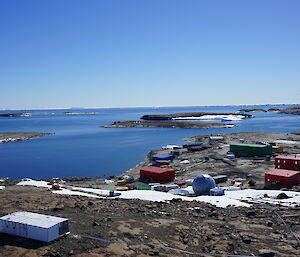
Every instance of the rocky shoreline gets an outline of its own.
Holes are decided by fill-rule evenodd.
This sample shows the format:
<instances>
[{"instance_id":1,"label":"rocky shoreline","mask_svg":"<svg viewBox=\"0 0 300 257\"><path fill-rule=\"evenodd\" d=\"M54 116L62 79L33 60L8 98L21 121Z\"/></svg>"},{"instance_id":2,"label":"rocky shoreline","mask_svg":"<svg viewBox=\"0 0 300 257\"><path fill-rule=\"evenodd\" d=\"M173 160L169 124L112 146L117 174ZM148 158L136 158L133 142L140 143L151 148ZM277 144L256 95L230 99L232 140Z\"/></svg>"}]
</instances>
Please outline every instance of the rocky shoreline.
<instances>
[{"instance_id":1,"label":"rocky shoreline","mask_svg":"<svg viewBox=\"0 0 300 257\"><path fill-rule=\"evenodd\" d=\"M0 143L5 143L9 142L22 141L31 139L40 137L55 134L53 133L46 133L28 132L4 132L0 133Z\"/></svg>"},{"instance_id":2,"label":"rocky shoreline","mask_svg":"<svg viewBox=\"0 0 300 257\"><path fill-rule=\"evenodd\" d=\"M274 168L274 159L266 160L265 158L257 157L252 157L236 158L235 160L227 161L226 154L229 149L227 144L237 142L241 139L248 143L263 142L273 142L276 140L283 140L282 145L286 154L291 154L300 153L300 136L296 135L290 135L267 132L242 132L238 133L223 134L211 135L203 135L190 137L187 140L200 146L205 146L203 150L194 152L190 152L185 149L178 149L181 153L178 157L174 159L172 166L176 171L176 178L179 180L191 179L200 173L208 174L212 176L223 175L227 175L229 180L232 179L241 179L247 188L249 180L256 181L256 189L262 189L264 184L264 173L268 170ZM165 150L159 149L151 151L142 163L124 173L138 179L140 167L151 165L151 156L155 154L168 153L172 150ZM210 142L209 139L212 136L216 136L223 137L223 140L216 142ZM284 144L285 139L287 142L292 141L296 142L296 144Z\"/></svg>"},{"instance_id":3,"label":"rocky shoreline","mask_svg":"<svg viewBox=\"0 0 300 257\"><path fill-rule=\"evenodd\" d=\"M236 126L237 125L231 124L220 123L198 122L190 122L186 121L182 122L174 121L152 120L145 120L141 121L115 121L113 124L109 125L102 126L102 127L109 128L114 128L135 127L152 127L171 128L228 128Z\"/></svg>"}]
</instances>

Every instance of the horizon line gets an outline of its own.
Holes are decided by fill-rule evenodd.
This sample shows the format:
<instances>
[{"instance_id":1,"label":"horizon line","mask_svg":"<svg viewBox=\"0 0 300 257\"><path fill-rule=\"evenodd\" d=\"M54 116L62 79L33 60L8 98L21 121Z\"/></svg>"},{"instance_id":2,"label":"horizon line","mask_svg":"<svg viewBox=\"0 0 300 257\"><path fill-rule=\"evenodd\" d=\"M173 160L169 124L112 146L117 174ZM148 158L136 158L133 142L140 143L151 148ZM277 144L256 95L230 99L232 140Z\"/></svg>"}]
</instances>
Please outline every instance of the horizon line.
<instances>
[{"instance_id":1,"label":"horizon line","mask_svg":"<svg viewBox=\"0 0 300 257\"><path fill-rule=\"evenodd\" d=\"M181 108L188 107L218 107L225 106L223 107L234 106L252 106L273 105L299 105L299 103L294 104L284 103L265 103L263 104L241 104L221 105L182 105L174 106L176 105L156 106L130 106L132 107L124 106L120 107L122 106L102 107L52 107L32 108L22 108L10 109L12 108L4 109L0 109L0 111L7 111L12 110L10 111L21 110L66 110L93 109L124 109L145 108L157 108L155 109L162 108L168 108L183 107Z\"/></svg>"}]
</instances>

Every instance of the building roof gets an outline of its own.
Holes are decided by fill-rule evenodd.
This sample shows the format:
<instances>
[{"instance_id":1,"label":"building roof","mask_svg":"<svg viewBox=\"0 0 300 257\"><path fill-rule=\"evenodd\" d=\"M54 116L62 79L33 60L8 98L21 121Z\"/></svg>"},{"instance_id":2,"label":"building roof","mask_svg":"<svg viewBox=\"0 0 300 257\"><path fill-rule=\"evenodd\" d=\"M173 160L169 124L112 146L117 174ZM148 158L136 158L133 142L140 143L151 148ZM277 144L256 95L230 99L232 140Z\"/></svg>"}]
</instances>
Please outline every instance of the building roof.
<instances>
[{"instance_id":1,"label":"building roof","mask_svg":"<svg viewBox=\"0 0 300 257\"><path fill-rule=\"evenodd\" d=\"M298 174L300 175L300 172L298 171L291 170L279 169L274 169L272 170L271 170L267 172L266 173L266 174L271 175L273 175L283 177L291 177Z\"/></svg>"},{"instance_id":2,"label":"building roof","mask_svg":"<svg viewBox=\"0 0 300 257\"><path fill-rule=\"evenodd\" d=\"M169 171L173 172L176 170L169 168L165 169L167 168L152 167L144 167L142 168L141 169L141 170L149 172L158 173L160 173L171 172Z\"/></svg>"},{"instance_id":3,"label":"building roof","mask_svg":"<svg viewBox=\"0 0 300 257\"><path fill-rule=\"evenodd\" d=\"M275 159L281 159L288 160L286 159L292 160L296 160L300 161L300 155L278 155L280 156L276 156Z\"/></svg>"},{"instance_id":4,"label":"building roof","mask_svg":"<svg viewBox=\"0 0 300 257\"><path fill-rule=\"evenodd\" d=\"M250 147L261 148L270 147L270 145L255 144L238 143L233 143L229 145L232 145L237 146Z\"/></svg>"},{"instance_id":5,"label":"building roof","mask_svg":"<svg viewBox=\"0 0 300 257\"><path fill-rule=\"evenodd\" d=\"M2 217L1 216L0 220L14 222L25 224L33 226L45 228L49 228L55 225L64 221L67 221L68 219L52 216L35 213L29 212L16 212Z\"/></svg>"},{"instance_id":6,"label":"building roof","mask_svg":"<svg viewBox=\"0 0 300 257\"><path fill-rule=\"evenodd\" d=\"M172 157L173 159L174 156L170 154L155 154L157 155L153 155L152 158L168 158Z\"/></svg>"}]
</instances>

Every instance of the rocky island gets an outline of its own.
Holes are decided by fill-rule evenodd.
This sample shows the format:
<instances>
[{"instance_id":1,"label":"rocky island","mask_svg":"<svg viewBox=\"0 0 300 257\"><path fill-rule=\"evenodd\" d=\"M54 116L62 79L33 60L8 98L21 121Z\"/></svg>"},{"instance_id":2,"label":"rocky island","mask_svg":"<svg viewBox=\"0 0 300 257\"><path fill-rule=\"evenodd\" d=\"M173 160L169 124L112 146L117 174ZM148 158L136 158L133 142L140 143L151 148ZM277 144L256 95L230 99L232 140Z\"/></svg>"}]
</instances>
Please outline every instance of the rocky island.
<instances>
[{"instance_id":1,"label":"rocky island","mask_svg":"<svg viewBox=\"0 0 300 257\"><path fill-rule=\"evenodd\" d=\"M69 112L63 112L64 115L94 115L99 113L97 112L71 112L67 111Z\"/></svg>"},{"instance_id":2,"label":"rocky island","mask_svg":"<svg viewBox=\"0 0 300 257\"><path fill-rule=\"evenodd\" d=\"M221 118L224 116L242 116L245 118L249 118L253 116L251 114L231 113L223 113L203 112L188 112L186 113L179 113L169 114L149 115L145 115L140 118L143 120L170 120L182 118L188 119L187 118L191 117L191 119L197 118L201 118L205 119L207 116L207 119L214 119Z\"/></svg>"},{"instance_id":3,"label":"rocky island","mask_svg":"<svg viewBox=\"0 0 300 257\"><path fill-rule=\"evenodd\" d=\"M117 121L110 125L103 126L103 127L110 128L114 128L135 127L151 127L172 128L228 128L236 126L237 125L220 123L198 122L192 122L186 121L182 122L174 121L167 120L169 121L157 120L145 120L143 121Z\"/></svg>"},{"instance_id":4,"label":"rocky island","mask_svg":"<svg viewBox=\"0 0 300 257\"><path fill-rule=\"evenodd\" d=\"M296 115L300 115L300 105L297 105L297 106L281 109L280 109L279 113L290 114Z\"/></svg>"},{"instance_id":5,"label":"rocky island","mask_svg":"<svg viewBox=\"0 0 300 257\"><path fill-rule=\"evenodd\" d=\"M244 112L258 112L259 111L263 112L267 112L269 111L264 109L258 108L253 108L251 109L242 109L239 111Z\"/></svg>"},{"instance_id":6,"label":"rocky island","mask_svg":"<svg viewBox=\"0 0 300 257\"><path fill-rule=\"evenodd\" d=\"M0 113L0 117L30 117L31 115L31 113L27 113L21 112L23 113Z\"/></svg>"}]
</instances>

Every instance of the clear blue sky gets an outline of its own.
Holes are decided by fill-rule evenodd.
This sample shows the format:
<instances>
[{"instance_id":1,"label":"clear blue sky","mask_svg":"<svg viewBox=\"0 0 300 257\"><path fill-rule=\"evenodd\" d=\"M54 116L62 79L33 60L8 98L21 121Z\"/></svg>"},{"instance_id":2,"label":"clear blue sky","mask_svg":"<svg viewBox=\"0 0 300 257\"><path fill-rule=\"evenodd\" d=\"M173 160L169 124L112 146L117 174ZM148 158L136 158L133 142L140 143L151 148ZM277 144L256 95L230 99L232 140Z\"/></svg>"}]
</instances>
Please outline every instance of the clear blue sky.
<instances>
[{"instance_id":1,"label":"clear blue sky","mask_svg":"<svg viewBox=\"0 0 300 257\"><path fill-rule=\"evenodd\" d=\"M4 108L79 107L203 105L255 104L266 103L300 103L300 97L300 45L300 0L105 0L1 0L0 5L0 109Z\"/></svg>"}]
</instances>

